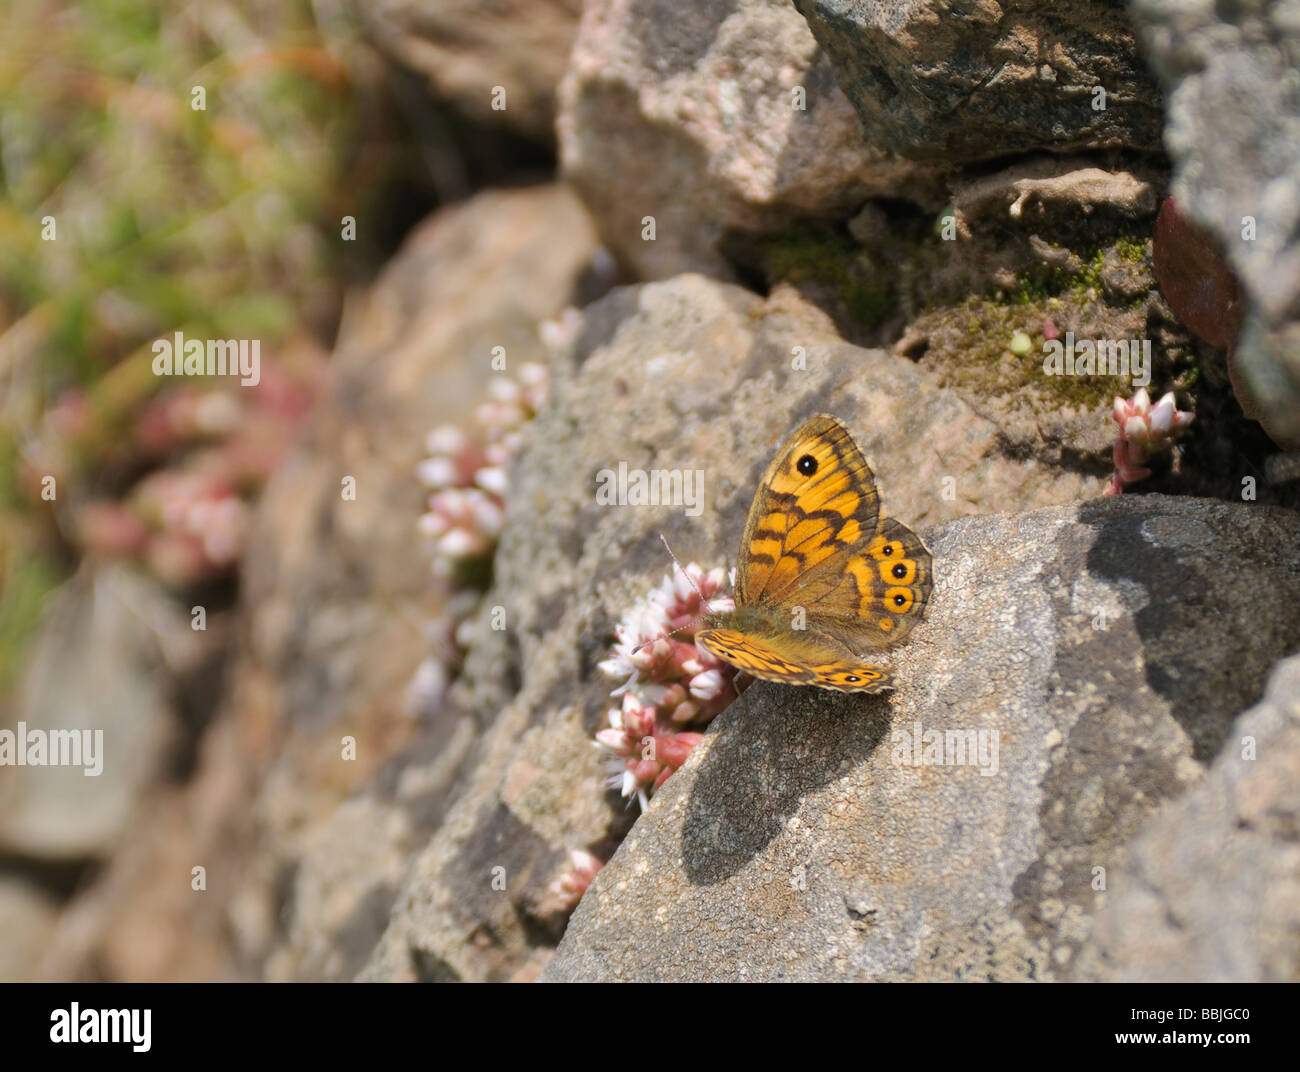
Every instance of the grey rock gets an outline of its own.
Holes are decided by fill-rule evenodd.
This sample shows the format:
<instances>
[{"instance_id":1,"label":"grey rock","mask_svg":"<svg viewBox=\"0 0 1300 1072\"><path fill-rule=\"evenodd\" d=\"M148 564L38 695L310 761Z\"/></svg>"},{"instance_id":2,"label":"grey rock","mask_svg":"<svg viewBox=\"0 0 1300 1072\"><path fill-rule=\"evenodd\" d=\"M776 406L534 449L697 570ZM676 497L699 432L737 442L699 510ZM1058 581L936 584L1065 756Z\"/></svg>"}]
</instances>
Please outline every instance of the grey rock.
<instances>
[{"instance_id":1,"label":"grey rock","mask_svg":"<svg viewBox=\"0 0 1300 1072\"><path fill-rule=\"evenodd\" d=\"M1238 719L1203 782L1163 810L1135 839L1121 863L1108 873L1106 894L1090 940L1079 955L1075 978L1159 982L1237 981L1294 982L1300 979L1300 953L1294 937L1300 932L1300 656L1293 656L1276 667L1263 700Z\"/></svg>"},{"instance_id":2,"label":"grey rock","mask_svg":"<svg viewBox=\"0 0 1300 1072\"><path fill-rule=\"evenodd\" d=\"M410 820L406 810L367 794L342 803L320 827L320 834L304 852L295 876L282 938L263 969L267 981L344 981L353 977L369 955L385 927L406 863L406 853L413 849Z\"/></svg>"},{"instance_id":3,"label":"grey rock","mask_svg":"<svg viewBox=\"0 0 1300 1072\"><path fill-rule=\"evenodd\" d=\"M436 213L420 225L371 288L348 305L327 384L298 449L276 473L260 500L241 587L240 642L228 668L221 707L197 749L197 766L187 783L149 797L131 829L132 837L92 886L71 901L69 925L49 958L51 978L184 979L336 979L353 977L384 929L408 857L436 826L477 725L453 706L412 713L405 697L412 675L429 651L423 624L442 610L416 523L428 493L413 475L432 425L459 420L485 397L492 346L506 346L510 368L546 357L537 322L561 312L579 285L595 248L594 231L577 197L560 185L490 192ZM118 650L126 640L111 633L86 652L74 626L60 636L77 647L58 667L80 666L88 689L105 661L125 675L133 666ZM142 722L132 759L148 755L152 692L137 694L129 715ZM202 896L189 891L190 869L205 865L210 887ZM70 825L81 816L70 795L55 803ZM111 712L117 695L101 681L95 703ZM0 819L6 839L14 836L19 813L7 809ZM344 474L358 480L355 502L339 495ZM356 761L341 757L344 735L356 737ZM44 684L38 695L54 697L77 683ZM94 822L117 822L117 809L104 807ZM0 794L18 785L3 767ZM92 822L71 831L95 836Z\"/></svg>"},{"instance_id":4,"label":"grey rock","mask_svg":"<svg viewBox=\"0 0 1300 1072\"><path fill-rule=\"evenodd\" d=\"M90 776L88 766L0 766L0 850L50 860L65 860L110 855L127 834L144 793L164 774L180 737L172 706L176 672L201 660L205 634L191 630L188 616L155 581L123 565L98 568L88 564L52 598L36 637L29 643L28 661L3 728L45 734L55 730L89 731L101 773Z\"/></svg>"},{"instance_id":5,"label":"grey rock","mask_svg":"<svg viewBox=\"0 0 1300 1072\"><path fill-rule=\"evenodd\" d=\"M411 734L402 696L428 645L418 626L441 610L433 585L420 583L429 571L428 551L412 528L428 495L412 477L432 426L459 421L486 397L492 348L505 347L509 369L546 357L536 326L568 304L595 249L591 222L570 190L558 185L509 191L491 191L435 214L420 226L342 327L327 397L315 413L299 450L276 472L260 504L244 576L249 642L237 669L235 686L270 695L268 719L309 737L365 722L369 733L399 745ZM344 500L339 492L344 475L356 478L356 500ZM337 749L332 746L323 761L337 768Z\"/></svg>"},{"instance_id":6,"label":"grey rock","mask_svg":"<svg viewBox=\"0 0 1300 1072\"><path fill-rule=\"evenodd\" d=\"M558 131L563 173L582 195L598 221L604 242L641 278L657 279L694 269L727 278L731 270L719 248L729 231L763 235L786 230L801 218L847 218L868 196L904 196L937 209L943 202L936 169L897 159L862 128L803 19L782 0L727 0L683 5L666 0L594 0L586 5L568 70L561 86ZM642 239L645 216L656 217L655 240Z\"/></svg>"},{"instance_id":7,"label":"grey rock","mask_svg":"<svg viewBox=\"0 0 1300 1072\"><path fill-rule=\"evenodd\" d=\"M1260 411L1261 423L1280 446L1300 447L1300 10L1294 2L1264 4L1254 0L1134 0L1133 12L1145 50L1165 87L1169 105L1165 144L1175 164L1173 191L1180 210L1208 230L1220 243L1243 288L1247 310L1234 358ZM1246 216L1254 220L1255 238L1246 238Z\"/></svg>"},{"instance_id":8,"label":"grey rock","mask_svg":"<svg viewBox=\"0 0 1300 1072\"><path fill-rule=\"evenodd\" d=\"M0 874L0 947L0 983L31 982L39 978L43 953L58 920L58 909L54 901L33 884L17 876Z\"/></svg>"},{"instance_id":9,"label":"grey rock","mask_svg":"<svg viewBox=\"0 0 1300 1072\"><path fill-rule=\"evenodd\" d=\"M954 164L1042 149L1065 151L1106 147L1148 149L1157 141L1162 124L1161 97L1137 50L1123 2L1061 4L1046 0L1023 0L1014 4L939 0L794 0L832 61L840 84L874 141L907 157ZM1106 92L1105 109L1093 108L1097 86Z\"/></svg>"},{"instance_id":10,"label":"grey rock","mask_svg":"<svg viewBox=\"0 0 1300 1072\"><path fill-rule=\"evenodd\" d=\"M530 426L528 445L514 470L493 588L485 605L504 607L509 628L493 631L484 613L454 697L480 727L446 816L414 859L395 900L389 925L361 978L530 979L540 968L564 925L547 900L547 887L566 867L570 849L609 852L635 816L602 785L607 773L590 738L616 702L596 664L608 655L613 624L672 567L658 538L664 532L681 560L721 566L735 551L754 487L778 440L807 415L824 409L845 418L876 467L886 512L918 527L974 512L1060 504L1101 493L1104 464L1091 474L1060 466L1051 444L1025 441L1010 448L1001 428L903 357L850 345L836 335L827 317L786 289L765 300L734 286L689 274L660 283L616 290L587 308L572 351L552 368L552 398ZM621 462L635 468L690 468L704 471L702 510L599 506L595 500L596 474ZM803 699L831 727L838 709L829 693ZM493 868L504 868L506 889L493 888ZM417 777L427 760L403 768L402 777Z\"/></svg>"},{"instance_id":11,"label":"grey rock","mask_svg":"<svg viewBox=\"0 0 1300 1072\"><path fill-rule=\"evenodd\" d=\"M470 0L442 0L434 5L415 0L374 0L350 6L368 40L385 56L427 80L431 96L440 104L448 102L474 122L488 126L505 125L544 142L553 138L557 86L565 70L582 6L580 0L497 0L489 5ZM493 108L493 94L497 86L505 91L505 108ZM429 115L425 122L436 122L436 115Z\"/></svg>"},{"instance_id":12,"label":"grey rock","mask_svg":"<svg viewBox=\"0 0 1300 1072\"><path fill-rule=\"evenodd\" d=\"M1115 869L1129 840L1160 806L1202 780L1205 762L1237 743L1231 726L1238 712L1257 698L1272 662L1300 644L1300 564L1277 553L1294 540L1298 518L1286 510L1156 496L1127 496L1006 516L970 517L924 533L935 557L936 587L926 622L896 655L900 687L890 695L866 699L758 683L716 720L702 744L659 794L580 903L544 980L998 980L1062 978L1088 939L1102 898L1094 887L1099 868ZM923 731L983 731L999 742L995 774L991 751L956 765L917 765L909 743Z\"/></svg>"},{"instance_id":13,"label":"grey rock","mask_svg":"<svg viewBox=\"0 0 1300 1072\"><path fill-rule=\"evenodd\" d=\"M432 825L477 727L455 704L428 713L423 727L410 712L405 694L417 667L430 653L422 625L444 609L429 578L430 558L414 526L427 494L413 476L431 426L458 422L486 397L492 348L505 347L509 370L546 357L537 324L561 311L577 292L595 249L594 228L576 196L561 185L489 192L434 214L420 226L344 326L332 366L335 379L299 450L275 476L263 498L245 574L244 606L251 635L233 671L232 706L252 746L264 731L274 735L278 748L263 770L256 801L260 868L250 876L244 896L267 903L285 892L277 886L292 874L280 929L271 937L267 974L277 978L327 979L352 976L381 931L398 883L391 870L411 847L404 839ZM375 775L398 754L413 768L401 792ZM346 734L357 736L358 762L342 761L339 741ZM339 480L346 473L358 481L356 501L342 501ZM509 683L501 679L486 707L503 705ZM335 810L363 785L370 791L364 802ZM353 849L337 857L321 839Z\"/></svg>"}]
</instances>

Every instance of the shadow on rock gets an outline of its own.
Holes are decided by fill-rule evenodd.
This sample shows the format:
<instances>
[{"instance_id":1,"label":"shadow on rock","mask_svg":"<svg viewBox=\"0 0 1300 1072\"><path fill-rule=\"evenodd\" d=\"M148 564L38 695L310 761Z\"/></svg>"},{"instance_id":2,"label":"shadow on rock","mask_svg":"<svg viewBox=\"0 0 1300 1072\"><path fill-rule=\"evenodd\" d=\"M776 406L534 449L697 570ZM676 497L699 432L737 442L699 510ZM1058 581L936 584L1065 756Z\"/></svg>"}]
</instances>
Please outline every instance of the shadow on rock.
<instances>
[{"instance_id":1,"label":"shadow on rock","mask_svg":"<svg viewBox=\"0 0 1300 1072\"><path fill-rule=\"evenodd\" d=\"M1259 700L1272 663L1300 645L1300 626L1289 608L1297 589L1249 566L1277 557L1276 528L1264 519L1284 516L1261 509L1257 524L1253 515L1236 527L1234 553L1225 556L1221 530L1208 518L1153 514L1150 509L1118 510L1111 499L1081 505L1078 520L1096 528L1097 536L1087 554L1087 571L1125 594L1125 611L1142 652L1146 682L1170 707L1170 712L1193 741L1193 757L1206 764L1221 750L1237 714ZM1123 644L1124 622L1110 622L1110 642Z\"/></svg>"},{"instance_id":2,"label":"shadow on rock","mask_svg":"<svg viewBox=\"0 0 1300 1072\"><path fill-rule=\"evenodd\" d=\"M839 694L825 690L759 683L719 719L716 735L694 781L682 830L682 858L687 878L692 885L709 885L729 879L758 855L797 812L803 798L864 763L885 738L890 726L890 708L885 697Z\"/></svg>"}]
</instances>

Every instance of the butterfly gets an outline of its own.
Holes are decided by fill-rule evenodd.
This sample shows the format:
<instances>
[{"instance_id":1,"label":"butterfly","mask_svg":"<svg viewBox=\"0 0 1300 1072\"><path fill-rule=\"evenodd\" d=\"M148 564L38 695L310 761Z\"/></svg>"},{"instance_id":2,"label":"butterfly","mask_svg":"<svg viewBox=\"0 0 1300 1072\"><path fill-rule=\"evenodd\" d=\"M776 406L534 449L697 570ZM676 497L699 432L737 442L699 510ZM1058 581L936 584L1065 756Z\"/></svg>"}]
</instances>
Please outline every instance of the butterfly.
<instances>
[{"instance_id":1,"label":"butterfly","mask_svg":"<svg viewBox=\"0 0 1300 1072\"><path fill-rule=\"evenodd\" d=\"M903 642L922 618L932 590L932 557L918 536L902 523L880 515L875 477L844 423L824 413L807 419L783 444L765 472L749 512L737 561L734 611L707 615L695 644L753 677L790 684L810 685L839 691L877 693L894 686L888 671L863 660L858 651L887 649Z\"/></svg>"}]
</instances>

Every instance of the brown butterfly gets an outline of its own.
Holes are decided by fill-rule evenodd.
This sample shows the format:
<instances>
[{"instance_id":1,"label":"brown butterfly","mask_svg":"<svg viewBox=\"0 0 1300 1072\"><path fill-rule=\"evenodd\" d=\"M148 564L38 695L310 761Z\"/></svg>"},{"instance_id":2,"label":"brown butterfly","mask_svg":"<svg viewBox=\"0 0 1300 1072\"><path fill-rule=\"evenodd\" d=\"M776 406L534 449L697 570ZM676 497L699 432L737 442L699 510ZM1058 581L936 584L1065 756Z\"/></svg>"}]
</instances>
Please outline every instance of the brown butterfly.
<instances>
[{"instance_id":1,"label":"brown butterfly","mask_svg":"<svg viewBox=\"0 0 1300 1072\"><path fill-rule=\"evenodd\" d=\"M734 611L709 616L694 641L705 650L759 679L845 691L878 693L894 685L887 670L864 661L858 653L902 644L922 617L932 589L931 556L919 537L902 523L881 516L874 475L846 427L835 417L820 414L807 420L784 444L766 470L750 509L737 562Z\"/></svg>"}]
</instances>

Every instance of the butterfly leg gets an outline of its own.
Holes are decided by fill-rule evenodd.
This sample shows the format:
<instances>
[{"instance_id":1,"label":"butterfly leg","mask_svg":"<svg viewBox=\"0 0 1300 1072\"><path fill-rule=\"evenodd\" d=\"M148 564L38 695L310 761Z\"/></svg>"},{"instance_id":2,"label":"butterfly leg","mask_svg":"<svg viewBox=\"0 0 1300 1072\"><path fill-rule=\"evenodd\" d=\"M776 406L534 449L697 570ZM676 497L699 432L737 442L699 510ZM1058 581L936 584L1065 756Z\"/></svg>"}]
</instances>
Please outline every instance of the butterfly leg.
<instances>
[{"instance_id":1,"label":"butterfly leg","mask_svg":"<svg viewBox=\"0 0 1300 1072\"><path fill-rule=\"evenodd\" d=\"M748 689L755 679L751 675L739 670L732 680L732 687L736 694L738 700L740 700L745 718L748 719L749 714L747 704L743 694Z\"/></svg>"}]
</instances>

